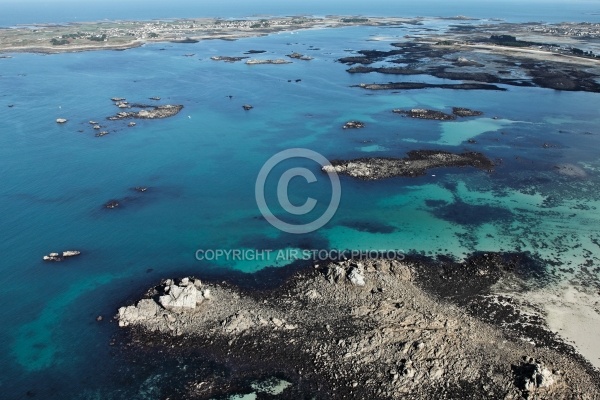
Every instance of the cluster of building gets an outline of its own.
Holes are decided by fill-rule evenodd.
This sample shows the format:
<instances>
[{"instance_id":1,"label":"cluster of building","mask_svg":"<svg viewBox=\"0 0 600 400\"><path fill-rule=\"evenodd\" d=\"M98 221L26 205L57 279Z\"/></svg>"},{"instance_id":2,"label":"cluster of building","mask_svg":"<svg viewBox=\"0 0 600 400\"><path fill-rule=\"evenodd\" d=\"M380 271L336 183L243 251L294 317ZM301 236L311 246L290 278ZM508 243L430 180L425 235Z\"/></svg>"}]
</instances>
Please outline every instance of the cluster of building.
<instances>
[{"instance_id":1,"label":"cluster of building","mask_svg":"<svg viewBox=\"0 0 600 400\"><path fill-rule=\"evenodd\" d=\"M281 18L283 19L253 20L224 20L220 19L212 20L187 20L165 21L139 21L141 22L130 21L99 30L99 34L105 34L108 38L121 37L134 37L142 39L160 37L158 36L178 37L187 36L207 31L238 30L247 30L261 28L301 25L315 21L307 18Z\"/></svg>"},{"instance_id":2,"label":"cluster of building","mask_svg":"<svg viewBox=\"0 0 600 400\"><path fill-rule=\"evenodd\" d=\"M575 24L567 23L562 24L543 25L528 27L528 30L538 33L549 34L557 36L582 37L583 38L600 38L600 23L579 23Z\"/></svg>"}]
</instances>

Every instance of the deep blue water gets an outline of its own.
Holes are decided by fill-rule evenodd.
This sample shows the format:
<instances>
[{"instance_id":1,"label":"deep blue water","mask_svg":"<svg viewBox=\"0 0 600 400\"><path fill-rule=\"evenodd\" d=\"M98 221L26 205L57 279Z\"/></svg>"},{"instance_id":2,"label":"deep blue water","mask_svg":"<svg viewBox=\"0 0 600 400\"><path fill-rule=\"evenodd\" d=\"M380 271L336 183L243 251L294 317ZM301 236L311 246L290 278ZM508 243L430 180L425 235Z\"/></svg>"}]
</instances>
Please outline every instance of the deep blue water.
<instances>
[{"instance_id":1,"label":"deep blue water","mask_svg":"<svg viewBox=\"0 0 600 400\"><path fill-rule=\"evenodd\" d=\"M50 55L15 54L13 59L0 59L0 207L1 211L0 314L0 388L3 398L22 398L29 389L40 398L156 398L168 372L129 364L107 344L118 329L109 321L119 306L138 297L148 285L162 278L193 273L200 276L210 268L252 272L270 263L251 262L199 263L193 256L198 248L284 248L391 249L462 256L474 250L528 250L577 269L588 259L598 264L594 240L598 240L599 133L598 94L557 92L545 89L509 87L507 92L427 90L401 93L368 93L349 86L366 81L388 81L388 77L350 75L334 60L345 54L344 49L388 49L390 42L409 33L406 29L360 27L331 30L311 30L229 42L209 41L193 44L154 44L131 50ZM278 151L298 146L316 150L329 159L377 155L401 157L406 151L425 147L460 151L473 148L464 141L477 138L477 150L504 161L495 174L472 170L438 170L422 178L363 182L342 177L342 204L332 221L316 233L299 236L282 234L261 218L254 197L254 182L263 163ZM133 5L117 10L85 9L74 3L54 13L20 14L17 6L6 8L2 24L83 19L182 16L185 7L166 10L149 5L136 16ZM184 110L172 119L139 122L134 128L104 120L118 111L109 99L115 95L133 102L149 102L148 97L161 96L161 103L184 104ZM403 119L389 111L399 107L447 108L456 105L482 110L485 116L462 122L443 123ZM249 49L265 49L272 58L297 51L315 56L315 60L279 66L251 66L210 61L212 55L238 55ZM306 3L296 11L288 6L226 9L226 2L206 8L188 5L197 15L240 15L255 13L345 12L336 7ZM423 5L413 13L530 18L541 6L499 13L496 8L431 10ZM546 8L539 19L578 18L597 7L596 2L573 3L568 13ZM330 195L326 181L298 186L291 196L301 201L307 193L322 201ZM50 251L82 249L82 257L57 264L44 264L40 257ZM578 180L555 174L556 162L578 164L588 175ZM96 139L88 122L92 119L107 125L111 134ZM364 130L343 131L341 125L352 118L367 122ZM114 211L101 208L110 199L121 199L123 207ZM407 14L385 8L375 2L372 14ZM349 15L371 11L356 2ZM269 181L268 201L275 202L274 181ZM147 185L151 190L141 195L130 188ZM64 126L54 123L59 116L70 119ZM255 106L249 113L241 108L246 102ZM95 321L97 314L106 317L102 324ZM319 177L317 166L305 163ZM542 146L546 141L556 146L548 149ZM470 218L456 218L456 213L463 213ZM372 42L373 36L389 38Z\"/></svg>"},{"instance_id":2,"label":"deep blue water","mask_svg":"<svg viewBox=\"0 0 600 400\"><path fill-rule=\"evenodd\" d=\"M205 17L219 17L228 18L258 15L296 15L300 14L321 15L333 14L338 15L399 15L408 17L415 16L442 16L449 17L459 15L481 18L504 18L519 22L524 21L545 21L549 22L576 21L597 22L599 18L600 4L597 0L528 0L490 1L462 0L458 2L452 2L441 0L401 1L375 0L370 1L354 0L333 0L329 1L307 0L271 0L251 1L233 0L211 1L182 0L163 2L136 0L123 1L109 0L98 2L67 0L55 0L51 2L36 0L1 0L0 5L0 26L35 23L60 23L70 21L95 21L105 19L145 19Z\"/></svg>"}]
</instances>

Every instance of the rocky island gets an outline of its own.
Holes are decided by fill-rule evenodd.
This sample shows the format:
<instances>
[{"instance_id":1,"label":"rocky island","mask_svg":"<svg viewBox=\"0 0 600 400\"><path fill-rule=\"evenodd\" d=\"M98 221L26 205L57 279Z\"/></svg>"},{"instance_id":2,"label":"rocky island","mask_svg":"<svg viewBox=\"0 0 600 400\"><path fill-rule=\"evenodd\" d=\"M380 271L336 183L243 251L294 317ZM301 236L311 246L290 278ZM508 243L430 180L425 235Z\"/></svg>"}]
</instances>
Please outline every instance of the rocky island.
<instances>
[{"instance_id":1,"label":"rocky island","mask_svg":"<svg viewBox=\"0 0 600 400\"><path fill-rule=\"evenodd\" d=\"M294 59L302 60L307 61L313 60L313 57L308 56L300 53L294 52L295 53L288 54L287 57Z\"/></svg>"},{"instance_id":2,"label":"rocky island","mask_svg":"<svg viewBox=\"0 0 600 400\"><path fill-rule=\"evenodd\" d=\"M364 123L360 121L359 121L354 120L346 122L343 126L343 129L359 129L364 128L365 124Z\"/></svg>"},{"instance_id":3,"label":"rocky island","mask_svg":"<svg viewBox=\"0 0 600 400\"><path fill-rule=\"evenodd\" d=\"M322 170L327 173L334 172L348 175L352 177L364 180L375 180L393 177L416 177L425 175L429 169L444 167L461 167L470 166L487 171L491 171L494 166L493 162L482 154L475 152L466 152L458 154L444 151L424 150L415 150L407 153L407 157L403 158L364 158L346 161L342 160L335 160L331 162L331 165L323 167Z\"/></svg>"},{"instance_id":4,"label":"rocky island","mask_svg":"<svg viewBox=\"0 0 600 400\"><path fill-rule=\"evenodd\" d=\"M283 59L250 59L246 61L247 66L248 65L254 65L273 64L278 65L285 64L289 64L293 62Z\"/></svg>"},{"instance_id":5,"label":"rocky island","mask_svg":"<svg viewBox=\"0 0 600 400\"><path fill-rule=\"evenodd\" d=\"M183 105L161 105L157 106L145 105L130 105L134 108L143 108L139 111L127 112L120 112L114 116L109 117L106 119L113 121L131 118L142 119L159 119L171 117L178 114L183 109Z\"/></svg>"},{"instance_id":6,"label":"rocky island","mask_svg":"<svg viewBox=\"0 0 600 400\"><path fill-rule=\"evenodd\" d=\"M191 399L216 398L235 388L246 394L254 388L247 381L276 375L288 382L283 395L287 398L302 398L309 394L314 398L382 399L419 398L594 398L600 395L599 373L565 347L529 343L544 334L523 341L524 330L512 333L500 327L503 313L498 313L497 325L484 323L461 307L444 300L485 294L490 285L507 274L498 268L498 263L471 261L457 266L456 271L467 271L470 275L465 280L440 272L440 278L454 290L441 297L428 291L425 276L439 270L411 258L403 260L354 260L331 262L305 269L276 288L262 291L247 291L231 285L201 282L198 278L168 279L151 289L135 304L120 308L116 317L120 326L129 332L129 345L142 351L146 348L162 349L175 356L193 348L229 372L189 383L180 388L179 397ZM483 304L497 308L496 297ZM523 329L532 324L523 321ZM511 266L519 268L513 259Z\"/></svg>"},{"instance_id":7,"label":"rocky island","mask_svg":"<svg viewBox=\"0 0 600 400\"><path fill-rule=\"evenodd\" d=\"M437 120L456 120L456 116L462 117L475 116L479 116L483 114L482 112L468 109L467 108L453 107L452 114L444 113L440 111L425 109L409 109L411 110L394 109L393 112L399 114L412 118L422 119Z\"/></svg>"},{"instance_id":8,"label":"rocky island","mask_svg":"<svg viewBox=\"0 0 600 400\"><path fill-rule=\"evenodd\" d=\"M55 252L44 256L43 259L45 261L49 261L58 262L62 261L66 258L77 256L81 254L81 252L76 250L67 250L69 251L64 251L59 253Z\"/></svg>"},{"instance_id":9,"label":"rocky island","mask_svg":"<svg viewBox=\"0 0 600 400\"><path fill-rule=\"evenodd\" d=\"M244 59L246 59L249 57L242 57L244 56L239 57L223 56L213 56L212 55L211 60L218 61L222 61L232 63L240 61Z\"/></svg>"}]
</instances>

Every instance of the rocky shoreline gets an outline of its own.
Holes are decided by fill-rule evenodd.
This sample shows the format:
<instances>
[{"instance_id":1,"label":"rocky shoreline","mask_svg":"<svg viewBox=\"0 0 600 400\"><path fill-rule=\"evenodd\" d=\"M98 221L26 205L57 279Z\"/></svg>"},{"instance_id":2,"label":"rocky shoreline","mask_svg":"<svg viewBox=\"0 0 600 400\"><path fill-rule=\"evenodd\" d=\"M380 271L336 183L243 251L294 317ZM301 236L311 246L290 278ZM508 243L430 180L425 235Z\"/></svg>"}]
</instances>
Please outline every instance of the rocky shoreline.
<instances>
[{"instance_id":1,"label":"rocky shoreline","mask_svg":"<svg viewBox=\"0 0 600 400\"><path fill-rule=\"evenodd\" d=\"M245 62L248 65L266 65L270 64L277 65L287 64L291 64L293 62L283 59L250 59Z\"/></svg>"},{"instance_id":2,"label":"rocky shoreline","mask_svg":"<svg viewBox=\"0 0 600 400\"><path fill-rule=\"evenodd\" d=\"M195 354L204 360L209 359L229 372L187 382L173 397L191 399L220 398L237 393L246 394L253 391L249 381L276 376L292 384L282 394L287 398L345 398L356 399L427 398L595 398L600 395L599 374L567 345L557 346L544 341L544 335L555 336L538 321L518 322L524 329L516 332L503 328L507 312L488 311L487 323L482 322L475 312L454 299L471 299L477 304L494 305L495 301L480 302L478 298L490 295L489 288L501 279L526 279L527 260L518 255L479 254L462 263L441 260L431 263L412 256L402 260L378 259L327 262L304 269L276 288L263 290L246 290L223 283L206 283L194 278L164 281L150 290L136 304L119 309L117 318L120 326L127 330L128 346L136 353L150 350L169 353L176 357ZM437 276L445 285L431 285L431 276ZM517 314L515 305L501 305ZM537 326L538 331L527 331L527 325ZM449 284L451 291L439 291Z\"/></svg>"},{"instance_id":3,"label":"rocky shoreline","mask_svg":"<svg viewBox=\"0 0 600 400\"><path fill-rule=\"evenodd\" d=\"M374 50L357 50L356 55L339 58L338 62L352 66L346 71L351 74L362 74L375 73L387 75L408 76L428 75L437 78L463 82L456 84L442 84L436 85L408 82L362 84L358 87L374 90L397 89L396 90L432 87L462 89L485 89L506 90L494 84L500 84L512 86L539 87L565 91L577 91L600 92L600 85L598 81L600 60L569 57L565 54L558 54L542 51L537 48L524 50L516 48L504 47L500 50L497 45L489 45L482 37L480 31L484 32L490 27L482 27L471 32L456 32L449 30L446 34L450 39L441 40L437 37L423 38L390 44L394 48L388 51ZM392 64L380 67L369 66L375 63L385 62ZM573 68L573 64L581 63L589 68ZM484 44L476 44L483 40Z\"/></svg>"},{"instance_id":4,"label":"rocky shoreline","mask_svg":"<svg viewBox=\"0 0 600 400\"><path fill-rule=\"evenodd\" d=\"M183 109L183 105L164 105L154 106L148 105L132 104L123 108L143 108L139 111L127 112L120 112L114 116L109 117L106 119L113 121L131 118L144 119L161 119L170 117L178 114Z\"/></svg>"},{"instance_id":5,"label":"rocky shoreline","mask_svg":"<svg viewBox=\"0 0 600 400\"><path fill-rule=\"evenodd\" d=\"M506 89L492 84L476 83L439 84L434 84L418 82L392 82L388 83L375 83L367 84L363 83L351 86L369 90L413 90L433 88L460 90L489 90L506 91Z\"/></svg>"},{"instance_id":6,"label":"rocky shoreline","mask_svg":"<svg viewBox=\"0 0 600 400\"><path fill-rule=\"evenodd\" d=\"M488 171L493 171L494 163L482 154L476 152L452 153L444 151L428 150L415 150L407 153L407 158L363 158L352 160L333 160L331 164L322 168L324 172L330 173L334 172L365 180L375 180L393 177L416 177L425 175L429 169L444 167L462 167L469 166Z\"/></svg>"},{"instance_id":7,"label":"rocky shoreline","mask_svg":"<svg viewBox=\"0 0 600 400\"><path fill-rule=\"evenodd\" d=\"M394 109L393 112L407 117L420 119L439 120L456 120L456 117L462 117L479 116L483 114L482 112L465 108L459 107L453 107L452 114L448 114L440 111L435 110L423 109L409 109L411 110Z\"/></svg>"}]
</instances>

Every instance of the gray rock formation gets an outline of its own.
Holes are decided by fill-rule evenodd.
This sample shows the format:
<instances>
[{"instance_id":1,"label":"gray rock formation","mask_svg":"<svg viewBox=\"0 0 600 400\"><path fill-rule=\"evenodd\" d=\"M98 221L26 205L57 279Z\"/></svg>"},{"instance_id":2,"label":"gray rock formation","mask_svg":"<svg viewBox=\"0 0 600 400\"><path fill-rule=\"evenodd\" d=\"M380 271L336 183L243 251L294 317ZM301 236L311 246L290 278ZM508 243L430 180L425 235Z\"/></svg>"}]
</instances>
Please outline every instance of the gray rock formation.
<instances>
[{"instance_id":1,"label":"gray rock formation","mask_svg":"<svg viewBox=\"0 0 600 400\"><path fill-rule=\"evenodd\" d=\"M183 105L168 105L154 106L136 105L132 105L127 107L136 108L143 108L139 111L125 112L120 112L113 116L107 118L110 120L119 120L131 118L144 119L158 119L167 118L175 115L179 113L183 109Z\"/></svg>"},{"instance_id":2,"label":"gray rock formation","mask_svg":"<svg viewBox=\"0 0 600 400\"><path fill-rule=\"evenodd\" d=\"M268 374L283 370L297 371L296 382L318 382L323 398L373 399L434 398L496 398L516 400L522 398L558 399L567 398L597 398L600 394L596 376L580 361L552 348L543 348L506 334L503 330L477 320L459 307L428 295L413 282L416 266L404 260L368 260L335 262L297 274L282 286L271 290L249 292L226 285L208 284L184 278L178 285L169 279L150 291L135 306L121 307L118 317L120 326L137 326L131 333L134 346L152 345L160 341L174 350L180 348L207 349L206 354L216 354L216 362L235 363L239 368L235 373L247 378L258 370ZM213 388L228 383L210 379L204 383L190 381L185 398L214 398ZM179 303L183 306L177 311L167 309L153 300L169 294L175 294L168 304ZM207 288L215 293L215 300L206 301ZM202 302L194 301L193 292L203 292ZM530 354L544 363L528 358L523 361L522 354Z\"/></svg>"},{"instance_id":3,"label":"gray rock formation","mask_svg":"<svg viewBox=\"0 0 600 400\"><path fill-rule=\"evenodd\" d=\"M43 259L45 261L61 261L65 258L77 256L81 254L81 252L76 250L67 250L69 251L64 251L60 253L58 253L54 252L44 256Z\"/></svg>"},{"instance_id":4,"label":"gray rock formation","mask_svg":"<svg viewBox=\"0 0 600 400\"><path fill-rule=\"evenodd\" d=\"M173 283L169 285L165 286L164 290L166 294L159 297L159 302L165 309L175 311L193 311L205 298L203 292L199 289L201 282L197 285L189 280L189 278L185 278L177 285Z\"/></svg>"},{"instance_id":5,"label":"gray rock formation","mask_svg":"<svg viewBox=\"0 0 600 400\"><path fill-rule=\"evenodd\" d=\"M411 177L423 176L429 169L441 167L459 167L470 166L489 171L493 168L494 163L482 154L474 152L452 153L444 151L426 150L416 150L409 152L407 157L399 159L397 158L364 158L352 160L334 160L331 165L325 166L321 169L327 173L339 173L346 174L352 177L367 180L375 180L398 176Z\"/></svg>"},{"instance_id":6,"label":"gray rock formation","mask_svg":"<svg viewBox=\"0 0 600 400\"><path fill-rule=\"evenodd\" d=\"M522 390L526 392L533 392L539 389L546 389L553 385L560 376L556 375L541 362L530 357L524 357L523 360L519 366L513 366L513 370L515 375L515 384Z\"/></svg>"}]
</instances>

